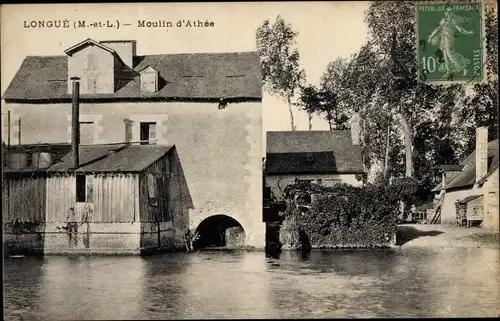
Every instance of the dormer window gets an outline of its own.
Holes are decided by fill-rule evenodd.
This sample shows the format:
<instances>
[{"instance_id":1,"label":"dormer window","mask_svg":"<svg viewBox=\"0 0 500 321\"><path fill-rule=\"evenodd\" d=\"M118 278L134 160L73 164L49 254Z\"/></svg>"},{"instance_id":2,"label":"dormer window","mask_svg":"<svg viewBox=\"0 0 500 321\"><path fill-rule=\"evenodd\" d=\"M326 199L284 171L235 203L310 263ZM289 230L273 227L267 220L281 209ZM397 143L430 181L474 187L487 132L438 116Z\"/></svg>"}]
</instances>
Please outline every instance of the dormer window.
<instances>
[{"instance_id":1,"label":"dormer window","mask_svg":"<svg viewBox=\"0 0 500 321\"><path fill-rule=\"evenodd\" d=\"M141 92L146 93L154 93L158 91L158 73L156 70L149 66L148 66L140 71Z\"/></svg>"}]
</instances>

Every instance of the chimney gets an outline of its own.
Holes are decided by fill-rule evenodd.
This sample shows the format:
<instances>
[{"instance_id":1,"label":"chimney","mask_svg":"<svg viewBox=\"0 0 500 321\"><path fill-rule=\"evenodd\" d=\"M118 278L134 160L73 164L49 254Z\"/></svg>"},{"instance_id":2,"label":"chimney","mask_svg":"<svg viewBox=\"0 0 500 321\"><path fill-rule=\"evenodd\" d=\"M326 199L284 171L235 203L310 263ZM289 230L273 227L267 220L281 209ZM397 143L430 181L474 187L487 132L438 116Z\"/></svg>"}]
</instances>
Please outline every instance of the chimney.
<instances>
[{"instance_id":1,"label":"chimney","mask_svg":"<svg viewBox=\"0 0 500 321\"><path fill-rule=\"evenodd\" d=\"M360 143L360 134L361 130L360 123L360 118L359 113L356 112L352 115L351 120L351 132L352 144L355 145L359 145Z\"/></svg>"},{"instance_id":2,"label":"chimney","mask_svg":"<svg viewBox=\"0 0 500 321\"><path fill-rule=\"evenodd\" d=\"M130 40L110 40L108 41L100 41L100 43L109 48L115 50L118 55L124 63L127 66L131 69L134 68L133 64L133 60L136 54L136 41Z\"/></svg>"},{"instance_id":3,"label":"chimney","mask_svg":"<svg viewBox=\"0 0 500 321\"><path fill-rule=\"evenodd\" d=\"M476 129L476 156L475 154L476 160L476 182L482 178L487 174L488 170L488 127L484 126Z\"/></svg>"},{"instance_id":4,"label":"chimney","mask_svg":"<svg viewBox=\"0 0 500 321\"><path fill-rule=\"evenodd\" d=\"M73 168L78 168L79 164L79 144L80 140L79 123L79 88L80 84L79 82L80 78L76 77L72 77L72 110L72 144Z\"/></svg>"}]
</instances>

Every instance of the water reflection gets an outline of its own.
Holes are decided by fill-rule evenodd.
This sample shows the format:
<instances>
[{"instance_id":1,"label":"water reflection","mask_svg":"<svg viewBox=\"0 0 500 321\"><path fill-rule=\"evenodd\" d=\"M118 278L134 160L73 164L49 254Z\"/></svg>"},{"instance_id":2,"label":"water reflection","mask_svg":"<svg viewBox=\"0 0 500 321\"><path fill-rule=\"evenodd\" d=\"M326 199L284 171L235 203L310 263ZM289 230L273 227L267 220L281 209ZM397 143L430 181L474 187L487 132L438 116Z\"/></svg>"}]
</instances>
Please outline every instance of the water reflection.
<instances>
[{"instance_id":1,"label":"water reflection","mask_svg":"<svg viewBox=\"0 0 500 321\"><path fill-rule=\"evenodd\" d=\"M391 317L474 316L497 316L500 312L498 305L499 291L499 254L497 249L443 249L404 248L393 250L350 250L301 252L289 251L267 256L261 252L217 252L177 253L138 258L94 257L67 258L61 257L6 259L4 265L5 313L7 319L168 319L191 318L282 318Z\"/></svg>"},{"instance_id":2,"label":"water reflection","mask_svg":"<svg viewBox=\"0 0 500 321\"><path fill-rule=\"evenodd\" d=\"M43 312L41 316L48 319L104 319L127 318L131 315L137 315L139 311L139 305L143 296L144 262L133 258L102 258L96 259L82 256L66 258L62 257L51 257L46 259L44 265L44 274L40 288L40 304Z\"/></svg>"}]
</instances>

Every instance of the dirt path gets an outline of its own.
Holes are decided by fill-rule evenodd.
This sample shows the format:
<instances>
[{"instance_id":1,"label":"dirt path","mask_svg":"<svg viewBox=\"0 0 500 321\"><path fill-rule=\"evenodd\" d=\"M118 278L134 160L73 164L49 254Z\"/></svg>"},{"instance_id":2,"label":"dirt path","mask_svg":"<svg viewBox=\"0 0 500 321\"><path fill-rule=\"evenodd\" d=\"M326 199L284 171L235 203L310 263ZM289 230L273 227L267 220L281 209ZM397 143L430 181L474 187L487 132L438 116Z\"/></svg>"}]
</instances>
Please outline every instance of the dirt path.
<instances>
[{"instance_id":1,"label":"dirt path","mask_svg":"<svg viewBox=\"0 0 500 321\"><path fill-rule=\"evenodd\" d=\"M449 225L435 225L414 224L410 225L398 225L397 240L398 245L406 247L412 246L435 247L469 247L500 248L499 233L498 231L487 230L479 227L474 227L468 228Z\"/></svg>"}]
</instances>

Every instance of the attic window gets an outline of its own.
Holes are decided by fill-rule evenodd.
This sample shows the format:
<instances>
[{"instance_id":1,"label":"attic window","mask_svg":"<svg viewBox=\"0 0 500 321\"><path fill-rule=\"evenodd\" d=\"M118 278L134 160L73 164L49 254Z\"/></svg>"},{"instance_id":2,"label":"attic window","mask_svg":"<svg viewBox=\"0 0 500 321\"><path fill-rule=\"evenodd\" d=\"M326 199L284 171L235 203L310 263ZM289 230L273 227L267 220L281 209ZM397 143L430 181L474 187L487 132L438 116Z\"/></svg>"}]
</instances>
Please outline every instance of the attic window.
<instances>
[{"instance_id":1,"label":"attic window","mask_svg":"<svg viewBox=\"0 0 500 321\"><path fill-rule=\"evenodd\" d=\"M152 68L148 66L148 67L144 69L140 72L141 88L141 92L146 93L154 93L158 91L158 72Z\"/></svg>"},{"instance_id":2,"label":"attic window","mask_svg":"<svg viewBox=\"0 0 500 321\"><path fill-rule=\"evenodd\" d=\"M97 62L96 57L92 54L91 53L86 56L86 69L89 70L93 70L97 69Z\"/></svg>"}]
</instances>

